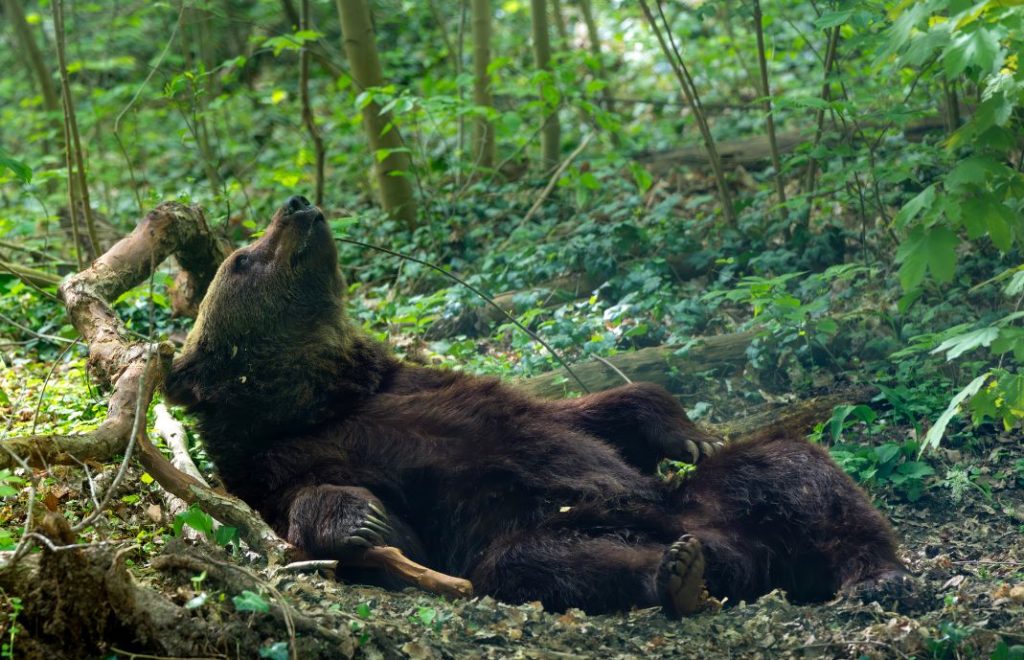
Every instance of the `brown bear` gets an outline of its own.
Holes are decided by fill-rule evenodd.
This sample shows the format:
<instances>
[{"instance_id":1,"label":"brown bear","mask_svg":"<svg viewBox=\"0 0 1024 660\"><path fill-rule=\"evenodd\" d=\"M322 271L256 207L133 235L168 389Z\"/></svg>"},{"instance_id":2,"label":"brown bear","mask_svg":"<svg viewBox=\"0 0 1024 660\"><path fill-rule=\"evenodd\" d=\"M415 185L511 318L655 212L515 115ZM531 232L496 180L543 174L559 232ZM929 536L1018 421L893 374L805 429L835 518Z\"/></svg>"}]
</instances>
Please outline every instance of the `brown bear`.
<instances>
[{"instance_id":1,"label":"brown bear","mask_svg":"<svg viewBox=\"0 0 1024 660\"><path fill-rule=\"evenodd\" d=\"M737 602L783 587L797 601L826 600L840 589L904 574L891 529L862 492L821 449L795 438L724 446L693 424L673 396L657 385L637 383L571 400L541 400L495 380L414 365L395 359L388 347L363 333L346 318L336 249L323 215L303 197L293 197L277 212L264 236L224 260L201 306L196 323L166 382L166 395L195 414L207 449L228 489L257 509L276 531L312 558L343 558L371 545L394 545L430 567L473 580L477 593L516 603L539 600L552 611L577 607L593 614L661 604L671 616L691 613L701 606L702 591ZM701 461L693 477L674 490L655 476L655 465L665 458Z\"/></svg>"}]
</instances>

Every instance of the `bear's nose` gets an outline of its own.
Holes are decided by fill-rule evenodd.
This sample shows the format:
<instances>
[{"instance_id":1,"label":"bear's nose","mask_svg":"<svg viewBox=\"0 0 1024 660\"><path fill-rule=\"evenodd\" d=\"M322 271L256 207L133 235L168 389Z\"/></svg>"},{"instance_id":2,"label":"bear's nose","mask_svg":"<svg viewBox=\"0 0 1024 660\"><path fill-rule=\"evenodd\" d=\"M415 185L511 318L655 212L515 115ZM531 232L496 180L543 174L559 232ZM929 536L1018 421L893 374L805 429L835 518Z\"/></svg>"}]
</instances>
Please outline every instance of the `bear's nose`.
<instances>
[{"instance_id":1,"label":"bear's nose","mask_svg":"<svg viewBox=\"0 0 1024 660\"><path fill-rule=\"evenodd\" d=\"M311 204L309 200L303 196L291 196L286 202L286 207L289 212L294 213L305 210L311 207Z\"/></svg>"}]
</instances>

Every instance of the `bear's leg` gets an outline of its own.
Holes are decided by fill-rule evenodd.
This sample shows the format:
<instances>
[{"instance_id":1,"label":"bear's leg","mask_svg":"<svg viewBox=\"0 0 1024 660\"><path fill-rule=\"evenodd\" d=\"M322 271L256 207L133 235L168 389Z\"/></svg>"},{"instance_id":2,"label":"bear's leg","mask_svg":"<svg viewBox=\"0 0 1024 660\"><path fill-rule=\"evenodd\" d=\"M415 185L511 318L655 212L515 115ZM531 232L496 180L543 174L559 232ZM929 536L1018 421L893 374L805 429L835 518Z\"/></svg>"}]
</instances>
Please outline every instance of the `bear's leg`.
<instances>
[{"instance_id":1,"label":"bear's leg","mask_svg":"<svg viewBox=\"0 0 1024 660\"><path fill-rule=\"evenodd\" d=\"M366 547L390 545L400 548L410 559L422 555L422 547L416 535L405 522L386 512L380 500L365 488L328 485L301 487L290 499L286 539L312 558L331 559L342 559Z\"/></svg>"},{"instance_id":2,"label":"bear's leg","mask_svg":"<svg viewBox=\"0 0 1024 660\"><path fill-rule=\"evenodd\" d=\"M824 450L799 439L776 439L767 441L730 445L702 464L677 496L681 528L699 538L704 548L709 592L715 596L736 600L754 598L774 588L783 588L797 601L820 601L860 584L906 573L896 554L896 542L890 526L859 487L833 462Z\"/></svg>"},{"instance_id":3,"label":"bear's leg","mask_svg":"<svg viewBox=\"0 0 1024 660\"><path fill-rule=\"evenodd\" d=\"M602 439L616 447L628 462L645 472L653 472L659 461L665 458L695 463L714 453L721 447L722 441L704 431L690 420L682 407L663 387L650 383L632 383L605 391L573 399L550 402L550 413L554 420Z\"/></svg>"},{"instance_id":4,"label":"bear's leg","mask_svg":"<svg viewBox=\"0 0 1024 660\"><path fill-rule=\"evenodd\" d=\"M703 587L701 557L698 545L675 548L672 558L668 546L651 544L629 544L614 536L592 537L566 531L529 531L512 535L492 544L469 574L477 594L487 594L505 602L516 603L539 601L550 611L578 608L592 614L627 611L632 608L654 607L665 602L679 604L681 610L697 598Z\"/></svg>"}]
</instances>

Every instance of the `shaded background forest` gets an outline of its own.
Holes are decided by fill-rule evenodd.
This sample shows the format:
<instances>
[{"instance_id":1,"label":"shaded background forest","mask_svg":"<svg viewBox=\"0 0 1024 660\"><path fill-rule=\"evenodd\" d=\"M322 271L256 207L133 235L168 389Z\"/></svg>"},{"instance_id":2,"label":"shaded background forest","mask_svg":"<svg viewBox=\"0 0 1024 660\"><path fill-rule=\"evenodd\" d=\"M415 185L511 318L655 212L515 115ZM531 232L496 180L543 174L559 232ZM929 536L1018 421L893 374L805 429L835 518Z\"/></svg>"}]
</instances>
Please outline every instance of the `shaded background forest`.
<instances>
[{"instance_id":1,"label":"shaded background forest","mask_svg":"<svg viewBox=\"0 0 1024 660\"><path fill-rule=\"evenodd\" d=\"M217 232L236 245L258 235L276 206L293 193L320 202L336 235L405 253L421 261L402 260L352 243L339 244L354 318L409 357L472 372L541 379L552 394L579 391L549 352L470 291L421 262L442 266L485 293L572 364L591 364L589 387L609 386L621 378L658 379L679 395L695 419L712 423L827 392L858 390L810 433L877 497L911 511L976 506L984 526L1007 531L998 544L1021 544L1024 461L1019 434L1024 412L1024 310L1022 101L1024 76L1019 69L1024 7L1006 2L760 2L412 1L295 0L160 2L3 0L0 60L0 406L5 436L87 430L105 417L106 397L89 384L84 350L54 293L61 278L86 266L162 200L198 203ZM139 336L182 339L194 310L175 303L172 269L164 267L150 284L119 298L116 309ZM12 549L21 539L28 474L14 467L0 471L0 549ZM61 472L45 475L52 504L74 520L92 507ZM140 514L155 487L142 480L121 500L123 518ZM995 585L1021 582L1019 557L1003 560ZM132 523L144 547L166 531L158 522ZM971 636L934 632L942 654ZM92 527L85 538L129 533ZM209 471L200 443L192 444L201 469Z\"/></svg>"}]
</instances>

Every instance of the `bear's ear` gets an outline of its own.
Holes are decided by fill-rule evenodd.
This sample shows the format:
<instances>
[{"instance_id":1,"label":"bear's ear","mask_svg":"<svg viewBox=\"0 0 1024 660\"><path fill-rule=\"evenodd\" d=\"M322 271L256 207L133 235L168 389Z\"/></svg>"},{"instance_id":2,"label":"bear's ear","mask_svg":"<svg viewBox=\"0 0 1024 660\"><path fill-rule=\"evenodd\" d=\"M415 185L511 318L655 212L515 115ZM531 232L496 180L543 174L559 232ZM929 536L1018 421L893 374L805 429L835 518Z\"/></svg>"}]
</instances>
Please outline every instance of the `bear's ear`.
<instances>
[{"instance_id":1,"label":"bear's ear","mask_svg":"<svg viewBox=\"0 0 1024 660\"><path fill-rule=\"evenodd\" d=\"M203 377L202 359L201 361L194 350L175 359L165 381L164 388L166 398L172 403L189 407L196 405L202 400Z\"/></svg>"}]
</instances>

